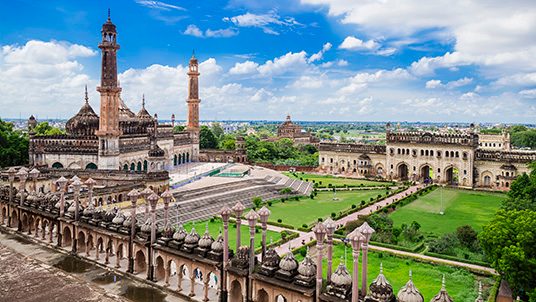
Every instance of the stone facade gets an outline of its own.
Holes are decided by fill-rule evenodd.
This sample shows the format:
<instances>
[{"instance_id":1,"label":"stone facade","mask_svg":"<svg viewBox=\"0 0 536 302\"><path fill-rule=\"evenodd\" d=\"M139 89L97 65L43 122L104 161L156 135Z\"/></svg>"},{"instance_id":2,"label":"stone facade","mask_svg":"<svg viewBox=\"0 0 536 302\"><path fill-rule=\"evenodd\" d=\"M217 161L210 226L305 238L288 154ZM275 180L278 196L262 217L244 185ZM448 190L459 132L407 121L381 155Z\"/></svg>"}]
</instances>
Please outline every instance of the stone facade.
<instances>
[{"instance_id":1,"label":"stone facade","mask_svg":"<svg viewBox=\"0 0 536 302\"><path fill-rule=\"evenodd\" d=\"M97 115L89 104L86 90L84 103L79 112L66 123L66 135L42 136L35 136L30 128L30 145L29 149L30 165L59 168L146 171L157 171L168 170L180 164L198 160L199 152L199 122L198 61L194 56L190 59L189 72L188 126L185 132L174 133L172 125L159 124L157 115L151 116L145 107L145 98L143 97L141 110L136 114L129 109L121 98L121 88L117 79L117 52L120 48L116 38L116 27L109 18L102 27L102 40L98 47L102 50L101 75L101 82L97 90L100 94L100 116ZM31 123L35 124L34 118Z\"/></svg>"},{"instance_id":2,"label":"stone facade","mask_svg":"<svg viewBox=\"0 0 536 302\"><path fill-rule=\"evenodd\" d=\"M510 140L508 134L496 135L482 135L476 132L472 128L458 133L403 132L399 131L393 132L388 126L385 145L320 143L319 170L326 173L360 177L374 177L392 180L406 180L447 184L470 188L479 187L497 190L507 190L517 175L529 172L528 163L536 160L536 151L511 150Z\"/></svg>"},{"instance_id":3,"label":"stone facade","mask_svg":"<svg viewBox=\"0 0 536 302\"><path fill-rule=\"evenodd\" d=\"M287 115L286 119L283 123L278 126L277 133L277 139L288 138L292 140L296 144L310 144L318 146L319 139L309 132L304 132L300 126L292 122L290 115Z\"/></svg>"}]
</instances>

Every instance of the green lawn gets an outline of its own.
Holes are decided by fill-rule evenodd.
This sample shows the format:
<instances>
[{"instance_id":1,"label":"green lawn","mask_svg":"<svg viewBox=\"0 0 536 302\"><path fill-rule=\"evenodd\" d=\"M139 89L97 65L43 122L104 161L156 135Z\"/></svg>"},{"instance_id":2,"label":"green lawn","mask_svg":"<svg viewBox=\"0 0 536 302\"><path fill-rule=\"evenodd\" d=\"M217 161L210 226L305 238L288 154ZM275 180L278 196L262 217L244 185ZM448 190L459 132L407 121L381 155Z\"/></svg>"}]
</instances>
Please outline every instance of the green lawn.
<instances>
[{"instance_id":1,"label":"green lawn","mask_svg":"<svg viewBox=\"0 0 536 302\"><path fill-rule=\"evenodd\" d=\"M311 182L314 180L317 184L318 182L320 187L327 187L329 183L333 186L342 186L346 185L351 186L380 186L393 185L393 182L386 182L374 181L362 179L358 179L339 177L328 175L321 175L296 172L297 178L294 174L287 172L283 172L286 176L299 179L301 177L304 181L307 180Z\"/></svg>"},{"instance_id":2,"label":"green lawn","mask_svg":"<svg viewBox=\"0 0 536 302\"><path fill-rule=\"evenodd\" d=\"M326 219L332 212L337 213L346 209L350 209L354 203L358 207L363 199L367 204L371 197L375 198L380 194L385 197L386 190L375 190L336 191L337 200L333 200L334 193L330 192L319 192L315 199L303 198L298 201L293 200L289 200L283 203L279 202L273 203L269 210L272 212L268 220L276 222L278 219L282 219L282 223L291 225L297 228L305 224L310 224L316 222L319 217Z\"/></svg>"},{"instance_id":3,"label":"green lawn","mask_svg":"<svg viewBox=\"0 0 536 302\"><path fill-rule=\"evenodd\" d=\"M409 259L401 258L387 253L369 252L368 261L368 279L367 283L370 284L375 279L379 272L380 263L382 263L384 274L393 287L394 294L396 295L400 289L408 280L409 271L411 268L413 275L413 281L416 286L423 295L425 301L429 301L437 294L441 287L441 280L444 273L446 280L446 287L447 291L454 301L474 301L478 294L478 281L481 280L484 288L484 298L486 301L490 288L494 282L492 278L477 276L464 269L440 265L435 265L419 262ZM333 264L333 272L341 260L344 259L345 250L343 245L335 245L334 249ZM352 273L353 266L352 259L352 252L349 246L346 251L347 262L346 260L348 270ZM324 276L326 276L327 261L324 256L323 267ZM301 261L302 257L298 254L296 257ZM360 260L359 268L360 272L362 268ZM361 285L361 277L359 281Z\"/></svg>"},{"instance_id":4,"label":"green lawn","mask_svg":"<svg viewBox=\"0 0 536 302\"><path fill-rule=\"evenodd\" d=\"M219 220L216 220L213 222L208 221L209 232L215 240L216 239L221 229L223 232L223 222ZM193 223L189 222L184 225L185 230L189 233L194 225L196 230L202 237L205 231L207 221L202 222ZM236 246L236 230L235 223L229 223L229 245L231 249L235 250ZM242 225L241 230L241 245L249 245L249 229L246 225ZM274 243L275 242L281 240L281 233L275 232L268 230L267 233L267 238L268 244L272 239ZM255 244L256 248L261 246L261 230L255 235Z\"/></svg>"},{"instance_id":5,"label":"green lawn","mask_svg":"<svg viewBox=\"0 0 536 302\"><path fill-rule=\"evenodd\" d=\"M506 198L506 194L496 193L471 191L458 189L442 188L438 188L432 192L420 197L411 203L394 211L390 216L393 220L396 227L416 221L421 225L421 231L425 233L432 233L438 235L453 232L460 226L465 225L470 225L478 232L481 230L482 226L491 220L498 209L502 200ZM441 204L441 198L443 201L444 214L440 216Z\"/></svg>"}]
</instances>

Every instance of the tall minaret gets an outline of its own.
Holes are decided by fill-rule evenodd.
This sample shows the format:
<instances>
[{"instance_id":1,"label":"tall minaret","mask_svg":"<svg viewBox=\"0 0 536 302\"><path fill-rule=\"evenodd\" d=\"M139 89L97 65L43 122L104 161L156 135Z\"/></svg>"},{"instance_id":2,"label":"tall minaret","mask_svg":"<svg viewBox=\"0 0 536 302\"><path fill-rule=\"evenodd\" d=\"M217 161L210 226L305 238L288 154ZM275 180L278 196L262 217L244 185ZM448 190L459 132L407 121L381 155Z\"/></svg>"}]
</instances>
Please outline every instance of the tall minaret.
<instances>
[{"instance_id":1,"label":"tall minaret","mask_svg":"<svg viewBox=\"0 0 536 302\"><path fill-rule=\"evenodd\" d=\"M189 69L188 73L189 78L188 91L189 92L187 101L188 107L188 117L186 131L189 132L193 140L194 145L194 149L192 153L192 160L196 162L199 148L199 134L200 130L199 123L199 105L200 101L199 96L199 87L198 78L200 74L198 70L198 60L193 53L189 63Z\"/></svg>"},{"instance_id":2,"label":"tall minaret","mask_svg":"<svg viewBox=\"0 0 536 302\"><path fill-rule=\"evenodd\" d=\"M100 115L99 128L96 134L99 138L99 152L98 169L119 169L119 137L121 133L119 126L119 115L120 95L121 89L118 84L117 73L117 58L116 52L120 47L116 40L116 27L111 21L110 16L110 12L108 9L108 18L102 27L102 41L98 46L102 51L101 74L101 83L97 90L100 94Z\"/></svg>"}]
</instances>

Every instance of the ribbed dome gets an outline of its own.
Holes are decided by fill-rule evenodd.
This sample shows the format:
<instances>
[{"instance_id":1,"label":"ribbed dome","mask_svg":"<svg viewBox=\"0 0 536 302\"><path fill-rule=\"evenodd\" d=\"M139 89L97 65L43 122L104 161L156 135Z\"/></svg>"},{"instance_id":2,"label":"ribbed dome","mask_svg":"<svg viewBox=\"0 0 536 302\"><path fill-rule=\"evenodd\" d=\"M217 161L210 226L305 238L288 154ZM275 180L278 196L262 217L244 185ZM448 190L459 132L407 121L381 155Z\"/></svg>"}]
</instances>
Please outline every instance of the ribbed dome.
<instances>
[{"instance_id":1,"label":"ribbed dome","mask_svg":"<svg viewBox=\"0 0 536 302\"><path fill-rule=\"evenodd\" d=\"M171 226L168 222L164 227L162 232L164 237L168 238L172 238L174 232Z\"/></svg>"},{"instance_id":2,"label":"ribbed dome","mask_svg":"<svg viewBox=\"0 0 536 302\"><path fill-rule=\"evenodd\" d=\"M77 114L67 121L65 127L68 134L75 135L94 135L95 131L99 129L99 118L89 103L89 99L87 93L87 85L86 87L85 98L85 102Z\"/></svg>"},{"instance_id":3,"label":"ribbed dome","mask_svg":"<svg viewBox=\"0 0 536 302\"><path fill-rule=\"evenodd\" d=\"M297 269L298 265L298 263L294 256L292 252L288 252L281 260L279 263L280 270L281 269L287 271L292 271Z\"/></svg>"},{"instance_id":4,"label":"ribbed dome","mask_svg":"<svg viewBox=\"0 0 536 302\"><path fill-rule=\"evenodd\" d=\"M83 212L83 216L92 216L95 212L95 207L93 203L94 202L89 202L89 205L85 208Z\"/></svg>"},{"instance_id":5,"label":"ribbed dome","mask_svg":"<svg viewBox=\"0 0 536 302\"><path fill-rule=\"evenodd\" d=\"M346 267L342 261L341 261L339 265L333 274L332 273L331 282L336 286L347 286L352 284L352 278Z\"/></svg>"},{"instance_id":6,"label":"ribbed dome","mask_svg":"<svg viewBox=\"0 0 536 302\"><path fill-rule=\"evenodd\" d=\"M200 239L200 236L196 231L194 227L192 227L191 232L186 236L185 241L186 244L193 244L197 243Z\"/></svg>"},{"instance_id":7,"label":"ribbed dome","mask_svg":"<svg viewBox=\"0 0 536 302\"><path fill-rule=\"evenodd\" d=\"M119 120L122 121L134 119L136 118L136 115L129 109L121 98L120 97L119 114Z\"/></svg>"},{"instance_id":8,"label":"ribbed dome","mask_svg":"<svg viewBox=\"0 0 536 302\"><path fill-rule=\"evenodd\" d=\"M199 241L198 244L200 248L210 249L212 244L214 241L214 240L211 236L208 229L208 224L207 224L205 232L202 237Z\"/></svg>"},{"instance_id":9,"label":"ribbed dome","mask_svg":"<svg viewBox=\"0 0 536 302\"><path fill-rule=\"evenodd\" d=\"M160 148L157 144L154 144L154 145L148 153L149 156L152 157L161 157L165 156L165 151Z\"/></svg>"},{"instance_id":10,"label":"ribbed dome","mask_svg":"<svg viewBox=\"0 0 536 302\"><path fill-rule=\"evenodd\" d=\"M144 120L153 121L153 117L149 114L145 107L145 99L143 95L142 100L142 107L138 113L137 113L136 117L141 120Z\"/></svg>"},{"instance_id":11,"label":"ribbed dome","mask_svg":"<svg viewBox=\"0 0 536 302\"><path fill-rule=\"evenodd\" d=\"M120 211L119 210L114 218L113 217L112 223L117 224L122 224L124 222L125 218L124 214Z\"/></svg>"},{"instance_id":12,"label":"ribbed dome","mask_svg":"<svg viewBox=\"0 0 536 302\"><path fill-rule=\"evenodd\" d=\"M152 219L148 218L145 223L141 226L140 230L145 233L150 233L151 231L151 220Z\"/></svg>"},{"instance_id":13,"label":"ribbed dome","mask_svg":"<svg viewBox=\"0 0 536 302\"><path fill-rule=\"evenodd\" d=\"M442 282L442 286L439 292L435 297L431 299L431 302L453 302L453 300L448 294L445 287L445 278L443 275Z\"/></svg>"},{"instance_id":14,"label":"ribbed dome","mask_svg":"<svg viewBox=\"0 0 536 302\"><path fill-rule=\"evenodd\" d=\"M211 246L211 250L215 252L223 252L224 248L224 240L222 234L220 233L215 241L213 242Z\"/></svg>"},{"instance_id":15,"label":"ribbed dome","mask_svg":"<svg viewBox=\"0 0 536 302\"><path fill-rule=\"evenodd\" d=\"M173 239L180 241L186 240L185 239L187 235L188 235L183 226L181 225L183 224L179 224L178 228L173 235Z\"/></svg>"},{"instance_id":16,"label":"ribbed dome","mask_svg":"<svg viewBox=\"0 0 536 302\"><path fill-rule=\"evenodd\" d=\"M415 286L413 282L412 281L412 274L410 270L410 278L409 280L404 287L401 288L397 295L398 301L401 302L424 302L424 299L422 295Z\"/></svg>"},{"instance_id":17,"label":"ribbed dome","mask_svg":"<svg viewBox=\"0 0 536 302\"><path fill-rule=\"evenodd\" d=\"M298 271L299 274L304 277L311 277L315 276L316 272L316 265L313 261L309 256L308 252L303 261L299 264Z\"/></svg>"},{"instance_id":18,"label":"ribbed dome","mask_svg":"<svg viewBox=\"0 0 536 302\"><path fill-rule=\"evenodd\" d=\"M126 217L122 224L124 228L125 227L130 227L132 223L132 218L129 214L129 216L126 216Z\"/></svg>"},{"instance_id":19,"label":"ribbed dome","mask_svg":"<svg viewBox=\"0 0 536 302\"><path fill-rule=\"evenodd\" d=\"M371 293L371 296L381 302L391 301L393 294L393 290L392 286L388 281L383 274L383 266L384 265L380 264L380 272L376 279L371 283L369 288Z\"/></svg>"},{"instance_id":20,"label":"ribbed dome","mask_svg":"<svg viewBox=\"0 0 536 302\"><path fill-rule=\"evenodd\" d=\"M267 267L273 268L278 267L279 264L281 259L280 260L280 256L277 253L273 247L271 247L266 251L265 258L262 264Z\"/></svg>"}]
</instances>

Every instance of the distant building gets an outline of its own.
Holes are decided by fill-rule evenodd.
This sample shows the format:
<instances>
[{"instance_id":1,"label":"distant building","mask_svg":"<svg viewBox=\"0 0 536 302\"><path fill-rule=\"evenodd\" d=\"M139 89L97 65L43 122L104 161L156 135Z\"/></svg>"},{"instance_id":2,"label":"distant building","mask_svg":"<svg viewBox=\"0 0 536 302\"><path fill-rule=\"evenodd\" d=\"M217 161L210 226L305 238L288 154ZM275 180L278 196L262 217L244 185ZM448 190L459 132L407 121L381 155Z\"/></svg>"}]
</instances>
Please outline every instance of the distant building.
<instances>
[{"instance_id":1,"label":"distant building","mask_svg":"<svg viewBox=\"0 0 536 302\"><path fill-rule=\"evenodd\" d=\"M288 138L292 140L296 144L304 144L319 145L319 139L315 137L312 133L304 131L300 126L292 122L290 115L287 115L286 119L283 123L278 126L277 133L277 139Z\"/></svg>"}]
</instances>

